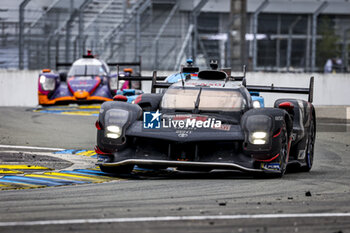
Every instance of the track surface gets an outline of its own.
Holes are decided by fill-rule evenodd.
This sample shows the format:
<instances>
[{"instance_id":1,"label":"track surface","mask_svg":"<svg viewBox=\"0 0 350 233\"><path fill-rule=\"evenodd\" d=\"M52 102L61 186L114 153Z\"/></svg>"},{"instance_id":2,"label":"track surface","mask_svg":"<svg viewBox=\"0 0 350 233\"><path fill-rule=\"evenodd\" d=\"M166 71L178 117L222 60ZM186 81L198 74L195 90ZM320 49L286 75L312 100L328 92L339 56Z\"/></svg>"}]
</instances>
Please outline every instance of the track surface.
<instances>
[{"instance_id":1,"label":"track surface","mask_svg":"<svg viewBox=\"0 0 350 233\"><path fill-rule=\"evenodd\" d=\"M282 179L259 180L235 172L197 173L183 173L166 176L149 176L105 183L26 190L0 191L0 232L186 232L350 232L350 216L319 216L318 213L350 213L350 145L350 132L319 132L317 137L314 169L309 173L289 173ZM28 111L24 108L0 108L0 144L36 146L76 149L92 149L95 143L94 117L53 115ZM298 217L293 215L282 215L293 213L315 213L315 216ZM166 216L193 216L185 220L162 218ZM254 218L246 215L263 214ZM223 215L228 215L228 218L218 219ZM62 222L52 222L55 220L67 220ZM204 218L211 215L211 219ZM88 224L87 221L96 221ZM269 216L264 214L275 214Z\"/></svg>"}]
</instances>

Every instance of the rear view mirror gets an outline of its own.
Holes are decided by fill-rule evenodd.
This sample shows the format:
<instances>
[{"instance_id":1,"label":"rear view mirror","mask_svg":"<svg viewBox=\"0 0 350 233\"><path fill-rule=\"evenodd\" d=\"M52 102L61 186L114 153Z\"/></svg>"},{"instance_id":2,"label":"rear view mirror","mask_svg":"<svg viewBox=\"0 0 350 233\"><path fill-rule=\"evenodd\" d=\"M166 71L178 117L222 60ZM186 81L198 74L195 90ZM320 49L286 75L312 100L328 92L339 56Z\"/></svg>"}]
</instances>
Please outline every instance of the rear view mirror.
<instances>
[{"instance_id":1,"label":"rear view mirror","mask_svg":"<svg viewBox=\"0 0 350 233\"><path fill-rule=\"evenodd\" d=\"M63 82L66 82L67 77L67 73L66 72L63 72L59 73L60 80Z\"/></svg>"}]
</instances>

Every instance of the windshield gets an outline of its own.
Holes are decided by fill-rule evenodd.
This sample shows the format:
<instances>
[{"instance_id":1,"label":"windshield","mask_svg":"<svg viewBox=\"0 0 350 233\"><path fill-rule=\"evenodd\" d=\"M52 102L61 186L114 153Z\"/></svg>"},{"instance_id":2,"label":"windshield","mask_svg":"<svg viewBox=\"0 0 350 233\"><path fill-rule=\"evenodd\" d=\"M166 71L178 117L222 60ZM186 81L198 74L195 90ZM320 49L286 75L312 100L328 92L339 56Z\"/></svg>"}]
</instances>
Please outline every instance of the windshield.
<instances>
[{"instance_id":1,"label":"windshield","mask_svg":"<svg viewBox=\"0 0 350 233\"><path fill-rule=\"evenodd\" d=\"M95 76L99 75L100 76L104 76L108 74L102 65L73 65L69 71L68 76Z\"/></svg>"},{"instance_id":2,"label":"windshield","mask_svg":"<svg viewBox=\"0 0 350 233\"><path fill-rule=\"evenodd\" d=\"M243 97L239 91L230 89L224 89L202 88L201 93L199 88L171 88L166 91L162 99L161 108L165 109L184 110L191 110L195 109L196 103L199 95L199 100L198 111L228 111L230 112L242 110L243 104Z\"/></svg>"}]
</instances>

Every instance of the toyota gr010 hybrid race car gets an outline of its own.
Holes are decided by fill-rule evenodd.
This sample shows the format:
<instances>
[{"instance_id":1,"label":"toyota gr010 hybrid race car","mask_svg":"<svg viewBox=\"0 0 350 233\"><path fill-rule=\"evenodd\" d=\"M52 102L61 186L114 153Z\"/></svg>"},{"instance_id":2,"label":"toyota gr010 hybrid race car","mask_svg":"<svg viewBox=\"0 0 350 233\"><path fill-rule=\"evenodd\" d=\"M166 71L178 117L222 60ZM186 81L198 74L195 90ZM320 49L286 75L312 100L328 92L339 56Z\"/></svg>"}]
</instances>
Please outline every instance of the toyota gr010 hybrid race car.
<instances>
[{"instance_id":1,"label":"toyota gr010 hybrid race car","mask_svg":"<svg viewBox=\"0 0 350 233\"><path fill-rule=\"evenodd\" d=\"M186 80L170 85L164 82L157 82L155 71L154 75L153 88L168 88L164 93L152 94L143 94L136 105L120 102L107 102L102 105L97 124L97 143L96 150L99 158L98 162L102 171L113 173L129 173L135 165L142 167L160 168L175 167L179 170L200 170L209 171L215 169L228 169L239 170L265 176L282 177L286 170L287 164L292 163L297 164L300 171L309 171L313 163L315 136L315 111L312 104L313 78L310 79L310 88L288 88L268 86L246 86L244 81L240 83L231 81L225 72L217 71L199 71L197 80ZM309 94L309 101L293 99L277 99L273 108L253 108L252 99L248 91L258 91Z\"/></svg>"},{"instance_id":2,"label":"toyota gr010 hybrid race car","mask_svg":"<svg viewBox=\"0 0 350 233\"><path fill-rule=\"evenodd\" d=\"M57 74L48 69L44 69L39 75L38 86L38 97L40 105L47 105L71 103L81 103L98 102L111 101L118 91L118 93L126 96L130 96L143 93L141 90L125 90L132 88L131 81L119 84L117 76L123 76L132 77L132 69L124 69L124 72L119 72L119 66L140 66L140 63L111 63L107 65L104 61L94 58L90 51L88 51L88 55L84 55L83 58L79 59L72 64L66 63L58 63L57 66L65 66L72 65L67 73L63 73ZM111 74L110 70L108 65L118 66L117 74Z\"/></svg>"}]
</instances>

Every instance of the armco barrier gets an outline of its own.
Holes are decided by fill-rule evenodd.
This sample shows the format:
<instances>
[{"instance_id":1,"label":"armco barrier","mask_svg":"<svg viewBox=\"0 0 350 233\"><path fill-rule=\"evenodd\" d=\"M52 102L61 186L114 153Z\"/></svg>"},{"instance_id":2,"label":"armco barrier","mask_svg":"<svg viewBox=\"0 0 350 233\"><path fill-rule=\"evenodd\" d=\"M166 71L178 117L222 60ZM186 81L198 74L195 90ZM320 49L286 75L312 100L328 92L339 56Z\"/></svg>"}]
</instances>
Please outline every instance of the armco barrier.
<instances>
[{"instance_id":1,"label":"armco barrier","mask_svg":"<svg viewBox=\"0 0 350 233\"><path fill-rule=\"evenodd\" d=\"M350 74L306 74L302 73L298 74L288 73L271 73L256 72L252 73L247 73L247 85L271 85L272 83L276 86L297 87L308 87L309 83L309 77L315 76L314 103L316 105L350 105ZM37 89L38 75L40 71L32 71L0 70L0 106L35 106L38 104L37 95ZM272 106L275 99L278 98L288 97L288 95L267 93L261 93L265 98L266 106ZM143 81L143 89L146 93L150 91L150 81ZM171 74L175 72L158 72L158 75L162 76ZM151 72L144 71L142 75L151 75ZM302 96L294 95L294 97L307 98L306 96Z\"/></svg>"}]
</instances>

